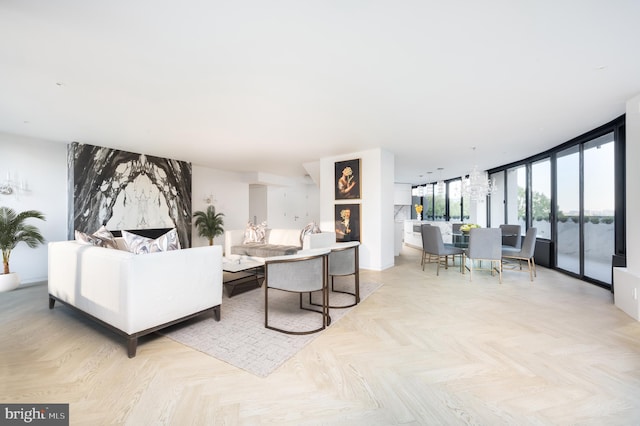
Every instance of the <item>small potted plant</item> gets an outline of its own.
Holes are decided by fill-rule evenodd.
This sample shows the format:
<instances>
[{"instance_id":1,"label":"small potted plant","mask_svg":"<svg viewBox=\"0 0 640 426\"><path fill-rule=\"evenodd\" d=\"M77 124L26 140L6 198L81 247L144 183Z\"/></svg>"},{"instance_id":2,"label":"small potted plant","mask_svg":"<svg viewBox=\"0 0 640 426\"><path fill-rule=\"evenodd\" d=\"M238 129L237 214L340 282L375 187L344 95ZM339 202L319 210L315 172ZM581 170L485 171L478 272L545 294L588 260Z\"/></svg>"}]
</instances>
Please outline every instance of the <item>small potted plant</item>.
<instances>
[{"instance_id":1,"label":"small potted plant","mask_svg":"<svg viewBox=\"0 0 640 426\"><path fill-rule=\"evenodd\" d=\"M10 272L9 261L11 253L18 243L25 242L30 248L34 248L41 244L43 244L45 240L36 226L25 223L26 220L30 218L45 220L43 213L35 210L29 210L19 213L8 207L0 207L0 249L2 253L4 271L0 276L0 291L7 291L15 289L20 283L19 276L15 273Z\"/></svg>"},{"instance_id":2,"label":"small potted plant","mask_svg":"<svg viewBox=\"0 0 640 426\"><path fill-rule=\"evenodd\" d=\"M207 238L209 242L209 245L213 245L213 239L217 236L224 234L223 224L224 225L223 219L224 213L216 213L214 205L208 206L206 211L196 211L193 216L196 220L195 225L197 228L199 236Z\"/></svg>"}]
</instances>

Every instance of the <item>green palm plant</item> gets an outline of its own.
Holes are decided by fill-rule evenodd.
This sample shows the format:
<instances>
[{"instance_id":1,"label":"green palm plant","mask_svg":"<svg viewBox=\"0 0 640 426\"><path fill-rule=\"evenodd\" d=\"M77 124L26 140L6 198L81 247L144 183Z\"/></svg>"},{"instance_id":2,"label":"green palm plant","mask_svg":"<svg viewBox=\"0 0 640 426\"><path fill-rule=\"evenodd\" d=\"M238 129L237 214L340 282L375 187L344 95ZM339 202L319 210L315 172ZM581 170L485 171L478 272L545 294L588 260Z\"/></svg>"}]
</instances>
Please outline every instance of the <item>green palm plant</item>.
<instances>
[{"instance_id":1,"label":"green palm plant","mask_svg":"<svg viewBox=\"0 0 640 426\"><path fill-rule=\"evenodd\" d=\"M36 226L25 223L26 219L33 218L45 220L43 213L35 210L29 210L19 213L8 207L0 207L0 249L2 253L4 270L4 274L10 274L9 263L9 259L12 251L19 242L25 242L30 248L34 248L46 242Z\"/></svg>"},{"instance_id":2,"label":"green palm plant","mask_svg":"<svg viewBox=\"0 0 640 426\"><path fill-rule=\"evenodd\" d=\"M193 216L196 218L195 224L198 230L199 236L207 238L209 242L209 245L213 245L213 240L215 237L224 233L223 225L224 225L223 219L224 213L216 213L215 206L209 205L206 211L196 211Z\"/></svg>"}]
</instances>

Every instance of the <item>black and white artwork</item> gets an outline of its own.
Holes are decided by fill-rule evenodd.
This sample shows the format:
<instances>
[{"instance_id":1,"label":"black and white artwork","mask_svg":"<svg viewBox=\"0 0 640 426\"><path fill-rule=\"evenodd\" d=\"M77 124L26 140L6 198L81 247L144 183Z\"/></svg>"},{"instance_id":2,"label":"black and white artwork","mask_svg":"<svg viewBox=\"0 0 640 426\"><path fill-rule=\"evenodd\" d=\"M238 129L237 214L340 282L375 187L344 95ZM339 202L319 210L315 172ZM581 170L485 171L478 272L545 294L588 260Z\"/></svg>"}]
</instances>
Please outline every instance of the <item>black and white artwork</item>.
<instances>
[{"instance_id":1,"label":"black and white artwork","mask_svg":"<svg viewBox=\"0 0 640 426\"><path fill-rule=\"evenodd\" d=\"M335 181L334 179L335 197L336 200L352 199L358 199L361 197L360 192L361 185L360 166L360 159L355 159L353 160L343 161L335 163Z\"/></svg>"},{"instance_id":2,"label":"black and white artwork","mask_svg":"<svg viewBox=\"0 0 640 426\"><path fill-rule=\"evenodd\" d=\"M335 222L336 242L360 241L360 225L361 221L360 214L360 204L335 204Z\"/></svg>"},{"instance_id":3,"label":"black and white artwork","mask_svg":"<svg viewBox=\"0 0 640 426\"><path fill-rule=\"evenodd\" d=\"M70 221L69 235L71 239L75 230L87 233L95 232L103 223L110 230L128 230L141 229L176 228L182 247L191 247L191 184L192 172L191 163L74 142L70 144L68 154L70 206L69 212L73 215Z\"/></svg>"}]
</instances>

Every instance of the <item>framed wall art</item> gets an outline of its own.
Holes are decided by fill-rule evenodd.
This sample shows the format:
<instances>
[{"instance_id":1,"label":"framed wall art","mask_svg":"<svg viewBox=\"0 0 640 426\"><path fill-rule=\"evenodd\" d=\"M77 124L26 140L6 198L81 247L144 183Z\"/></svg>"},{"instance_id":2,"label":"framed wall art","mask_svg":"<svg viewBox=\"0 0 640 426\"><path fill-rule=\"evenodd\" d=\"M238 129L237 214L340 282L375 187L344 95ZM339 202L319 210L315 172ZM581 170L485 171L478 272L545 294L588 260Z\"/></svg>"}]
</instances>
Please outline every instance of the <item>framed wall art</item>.
<instances>
[{"instance_id":1,"label":"framed wall art","mask_svg":"<svg viewBox=\"0 0 640 426\"><path fill-rule=\"evenodd\" d=\"M361 159L355 159L353 160L343 161L335 163L335 180L334 178L335 196L335 200L352 199L361 199L361 178L360 171Z\"/></svg>"},{"instance_id":2,"label":"framed wall art","mask_svg":"<svg viewBox=\"0 0 640 426\"><path fill-rule=\"evenodd\" d=\"M360 204L335 204L335 222L336 242L360 241L360 229L361 225L360 208Z\"/></svg>"}]
</instances>

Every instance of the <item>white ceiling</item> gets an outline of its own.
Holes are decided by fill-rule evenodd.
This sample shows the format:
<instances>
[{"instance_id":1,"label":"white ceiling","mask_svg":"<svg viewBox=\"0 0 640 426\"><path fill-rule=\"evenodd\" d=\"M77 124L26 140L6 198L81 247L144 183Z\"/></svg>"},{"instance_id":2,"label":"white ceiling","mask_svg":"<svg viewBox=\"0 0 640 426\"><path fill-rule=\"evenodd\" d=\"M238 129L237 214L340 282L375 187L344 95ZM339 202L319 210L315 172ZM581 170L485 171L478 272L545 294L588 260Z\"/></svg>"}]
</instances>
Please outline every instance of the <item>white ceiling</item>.
<instances>
[{"instance_id":1,"label":"white ceiling","mask_svg":"<svg viewBox=\"0 0 640 426\"><path fill-rule=\"evenodd\" d=\"M325 157L380 147L396 154L396 182L421 183L460 175L476 164L485 169L518 160L553 147L625 113L625 101L640 92L640 0L579 0L397 1L377 0L289 1L65 0L0 0L0 131L66 143L76 141L172 158L222 170L267 172L285 176L305 175L303 164Z\"/></svg>"}]
</instances>

